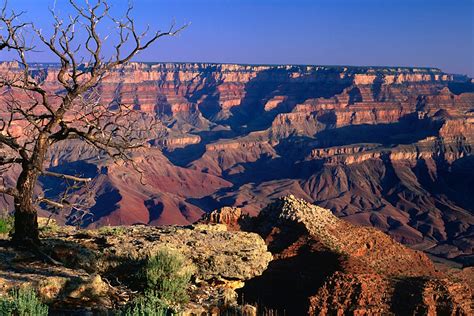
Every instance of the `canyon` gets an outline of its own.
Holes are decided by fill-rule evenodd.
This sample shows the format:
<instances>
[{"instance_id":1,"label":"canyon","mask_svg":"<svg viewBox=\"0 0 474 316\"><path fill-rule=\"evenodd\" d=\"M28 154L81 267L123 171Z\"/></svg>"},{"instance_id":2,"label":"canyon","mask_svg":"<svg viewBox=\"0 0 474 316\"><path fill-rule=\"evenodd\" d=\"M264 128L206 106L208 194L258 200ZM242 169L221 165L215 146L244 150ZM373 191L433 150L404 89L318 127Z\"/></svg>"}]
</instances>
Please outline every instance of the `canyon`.
<instances>
[{"instance_id":1,"label":"canyon","mask_svg":"<svg viewBox=\"0 0 474 316\"><path fill-rule=\"evenodd\" d=\"M134 162L115 162L83 143L73 141L55 146L48 156L48 170L94 178L88 186L77 190L74 202L84 208L71 208L52 216L59 223L92 228L109 225L186 225L196 222L205 214L225 206L239 207L239 213L254 217L270 202L290 194L330 210L335 215L357 225L371 226L416 249L424 251L438 260L449 260L461 265L471 265L474 257L474 159L471 152L474 141L474 81L466 76L449 74L434 68L211 64L205 63L131 63L105 77L98 88L103 104L126 104L145 114L158 118L160 123L150 134L149 146L130 153ZM57 66L49 64L35 64L35 75L43 77L43 87L53 91L59 89L56 79ZM37 193L52 197L62 190L61 180L42 179ZM14 63L2 63L0 72L14 72L19 67ZM12 202L8 199L0 201L2 207L12 210ZM12 184L16 175L14 170L4 178ZM313 304L319 310L325 304L320 300ZM51 215L42 209L41 216Z\"/></svg>"}]
</instances>

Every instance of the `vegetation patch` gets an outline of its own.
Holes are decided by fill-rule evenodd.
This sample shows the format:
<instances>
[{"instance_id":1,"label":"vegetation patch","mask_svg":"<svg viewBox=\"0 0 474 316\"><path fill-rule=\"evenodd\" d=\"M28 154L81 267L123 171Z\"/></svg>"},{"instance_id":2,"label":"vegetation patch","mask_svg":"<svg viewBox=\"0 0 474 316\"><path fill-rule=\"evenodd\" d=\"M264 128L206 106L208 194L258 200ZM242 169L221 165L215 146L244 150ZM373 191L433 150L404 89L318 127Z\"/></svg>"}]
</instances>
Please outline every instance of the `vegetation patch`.
<instances>
[{"instance_id":1,"label":"vegetation patch","mask_svg":"<svg viewBox=\"0 0 474 316\"><path fill-rule=\"evenodd\" d=\"M104 226L98 229L99 234L109 236L119 236L125 234L126 230L125 227L119 226Z\"/></svg>"},{"instance_id":2,"label":"vegetation patch","mask_svg":"<svg viewBox=\"0 0 474 316\"><path fill-rule=\"evenodd\" d=\"M192 273L185 263L185 259L181 254L165 250L160 250L153 256L148 258L139 276L139 278L144 285L144 294L133 301L124 311L124 316L145 315L158 316L170 314L172 310L176 310L183 304L189 301L188 288Z\"/></svg>"},{"instance_id":3,"label":"vegetation patch","mask_svg":"<svg viewBox=\"0 0 474 316\"><path fill-rule=\"evenodd\" d=\"M187 302L189 298L187 291L191 276L190 270L186 268L184 258L181 254L171 252L168 250L160 250L154 256L149 258L143 270L143 276L146 286L146 290L155 292L159 298L171 304L181 304Z\"/></svg>"},{"instance_id":4,"label":"vegetation patch","mask_svg":"<svg viewBox=\"0 0 474 316\"><path fill-rule=\"evenodd\" d=\"M0 234L8 234L13 229L14 223L14 217L9 215L5 216L1 216L0 219Z\"/></svg>"},{"instance_id":5,"label":"vegetation patch","mask_svg":"<svg viewBox=\"0 0 474 316\"><path fill-rule=\"evenodd\" d=\"M5 298L0 298L0 315L3 316L15 315L20 316L48 316L48 306L42 303L38 298L35 291L29 288L21 288L19 289L15 289L11 291L9 297Z\"/></svg>"},{"instance_id":6,"label":"vegetation patch","mask_svg":"<svg viewBox=\"0 0 474 316\"><path fill-rule=\"evenodd\" d=\"M141 296L136 299L123 311L122 316L141 316L145 315L150 316L165 316L171 314L171 312L167 306L163 302L155 292L148 292Z\"/></svg>"}]
</instances>

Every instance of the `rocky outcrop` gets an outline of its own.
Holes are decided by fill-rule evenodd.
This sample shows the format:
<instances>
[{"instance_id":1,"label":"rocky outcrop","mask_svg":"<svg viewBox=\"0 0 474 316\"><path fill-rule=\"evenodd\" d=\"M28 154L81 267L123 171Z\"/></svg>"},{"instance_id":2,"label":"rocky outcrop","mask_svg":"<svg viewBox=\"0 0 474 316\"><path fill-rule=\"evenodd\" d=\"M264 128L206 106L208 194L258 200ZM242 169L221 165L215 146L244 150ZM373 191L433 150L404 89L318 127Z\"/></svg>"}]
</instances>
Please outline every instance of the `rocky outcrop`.
<instances>
[{"instance_id":1,"label":"rocky outcrop","mask_svg":"<svg viewBox=\"0 0 474 316\"><path fill-rule=\"evenodd\" d=\"M0 240L0 296L8 292L10 288L21 286L29 286L37 290L41 298L50 305L52 310L58 312L89 310L110 312L129 302L144 285L137 282L146 259L163 250L183 256L185 260L185 269L192 274L192 283L189 287L190 301L183 309L184 315L192 315L193 311L214 312L232 307L245 309L237 305L236 289L243 287L246 281L263 273L272 259L262 238L254 233L226 231L226 225L199 225L184 227L165 227L159 228L143 226L123 227L107 227L97 230L83 230L56 227L42 231L43 240L42 251L61 264L55 265L38 262L36 257L30 253L16 250L7 246L6 240Z\"/></svg>"},{"instance_id":2,"label":"rocky outcrop","mask_svg":"<svg viewBox=\"0 0 474 316\"><path fill-rule=\"evenodd\" d=\"M318 242L326 249L347 258L344 264L344 269L364 272L375 272L386 275L395 276L422 276L437 275L432 263L425 254L410 249L400 244L385 234L374 228L356 226L339 219L328 210L311 204L303 200L298 199L293 196L288 196L279 199L262 210L256 220L257 231L271 241L270 246L278 238L279 234L288 233L277 228L283 225L297 225L307 233L309 238Z\"/></svg>"},{"instance_id":3,"label":"rocky outcrop","mask_svg":"<svg viewBox=\"0 0 474 316\"><path fill-rule=\"evenodd\" d=\"M174 149L178 148L182 148L190 145L199 144L201 140L202 139L198 136L186 136L182 137L166 137L161 140L159 142L164 148L173 150Z\"/></svg>"},{"instance_id":4,"label":"rocky outcrop","mask_svg":"<svg viewBox=\"0 0 474 316\"><path fill-rule=\"evenodd\" d=\"M263 241L258 235L244 232L228 232L225 225L195 225L187 228L181 227L152 227L142 226L113 228L96 231L87 231L75 233L63 233L58 241L52 241L48 246L53 257L67 262L67 264L88 271L100 273L115 269L120 260L109 260L112 258L139 261L151 256L159 250L164 249L175 251L185 256L194 269L196 278L206 281L211 281L216 279L245 281L263 272L272 258Z\"/></svg>"},{"instance_id":5,"label":"rocky outcrop","mask_svg":"<svg viewBox=\"0 0 474 316\"><path fill-rule=\"evenodd\" d=\"M454 281L436 269L430 259L424 254L401 245L388 236L373 228L355 226L337 218L330 211L310 204L291 196L280 199L263 209L253 223L255 231L259 232L266 241L275 259L271 263L263 275L252 280L241 290L248 302L257 299L256 295L265 289L266 293L258 295L258 300L269 307L279 310L293 311L295 314L328 315L351 313L359 315L381 314L386 315L423 313L429 315L445 314L456 315L470 315L473 311L473 301L472 290L469 285L460 281Z\"/></svg>"},{"instance_id":6,"label":"rocky outcrop","mask_svg":"<svg viewBox=\"0 0 474 316\"><path fill-rule=\"evenodd\" d=\"M224 224L228 229L235 230L240 230L242 222L245 221L245 217L244 217L240 208L228 207L223 207L213 211L209 213L204 214L202 218L198 221L209 224Z\"/></svg>"}]
</instances>

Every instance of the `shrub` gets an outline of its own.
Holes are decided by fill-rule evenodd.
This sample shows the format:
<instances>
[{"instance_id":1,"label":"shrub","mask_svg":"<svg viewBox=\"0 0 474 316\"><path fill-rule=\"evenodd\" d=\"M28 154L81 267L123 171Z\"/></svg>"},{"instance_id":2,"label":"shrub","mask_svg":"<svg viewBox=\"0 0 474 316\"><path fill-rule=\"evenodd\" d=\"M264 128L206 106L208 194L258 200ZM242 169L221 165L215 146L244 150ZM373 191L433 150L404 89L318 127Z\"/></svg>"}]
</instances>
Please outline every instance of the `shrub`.
<instances>
[{"instance_id":1,"label":"shrub","mask_svg":"<svg viewBox=\"0 0 474 316\"><path fill-rule=\"evenodd\" d=\"M187 302L188 298L187 289L190 281L191 273L185 266L185 259L179 254L165 250L161 250L154 256L148 259L143 271L143 276L145 280L146 290L154 293L157 298L169 304L181 304Z\"/></svg>"},{"instance_id":2,"label":"shrub","mask_svg":"<svg viewBox=\"0 0 474 316\"><path fill-rule=\"evenodd\" d=\"M163 303L162 299L159 299L155 292L146 292L144 296L140 297L133 301L131 305L126 308L122 314L122 316L166 316L169 314L168 309Z\"/></svg>"},{"instance_id":3,"label":"shrub","mask_svg":"<svg viewBox=\"0 0 474 316\"><path fill-rule=\"evenodd\" d=\"M3 316L17 315L20 316L48 316L48 306L44 304L38 299L34 290L30 289L15 289L10 292L10 297L6 298L0 299L0 315Z\"/></svg>"},{"instance_id":4,"label":"shrub","mask_svg":"<svg viewBox=\"0 0 474 316\"><path fill-rule=\"evenodd\" d=\"M124 227L118 226L104 226L100 228L99 228L98 232L101 234L109 236L119 236L125 234L126 230Z\"/></svg>"},{"instance_id":5,"label":"shrub","mask_svg":"<svg viewBox=\"0 0 474 316\"><path fill-rule=\"evenodd\" d=\"M143 268L139 273L139 279L142 283L144 287L144 294L134 300L131 304L121 311L121 315L126 316L160 316L173 315L173 310L175 310L182 304L188 301L187 289L190 281L191 275L190 269L186 266L184 257L177 253L173 253L167 250L160 250L153 256L147 259Z\"/></svg>"},{"instance_id":6,"label":"shrub","mask_svg":"<svg viewBox=\"0 0 474 316\"><path fill-rule=\"evenodd\" d=\"M14 220L13 216L1 216L0 219L0 234L7 234L12 230L14 222Z\"/></svg>"},{"instance_id":7,"label":"shrub","mask_svg":"<svg viewBox=\"0 0 474 316\"><path fill-rule=\"evenodd\" d=\"M1 298L0 299L0 316L9 316L13 314L14 308L14 304L12 300L11 299Z\"/></svg>"}]
</instances>

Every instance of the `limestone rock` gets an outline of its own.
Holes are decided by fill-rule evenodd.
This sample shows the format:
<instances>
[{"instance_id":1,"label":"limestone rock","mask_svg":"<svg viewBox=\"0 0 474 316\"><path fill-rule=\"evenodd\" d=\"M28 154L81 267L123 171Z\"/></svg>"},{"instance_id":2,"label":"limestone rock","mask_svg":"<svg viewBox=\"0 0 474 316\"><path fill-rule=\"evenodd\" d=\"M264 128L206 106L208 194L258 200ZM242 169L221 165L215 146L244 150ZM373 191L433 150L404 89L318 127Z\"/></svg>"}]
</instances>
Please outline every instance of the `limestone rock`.
<instances>
[{"instance_id":1,"label":"limestone rock","mask_svg":"<svg viewBox=\"0 0 474 316\"><path fill-rule=\"evenodd\" d=\"M103 309L112 308L113 304L111 298L114 294L114 291L99 275L89 274L85 271L80 269L75 269L38 262L36 258L29 253L14 249L0 244L0 295L5 295L10 289L20 287L30 287L36 290L41 299L55 308L70 308L80 306L87 306L90 308Z\"/></svg>"}]
</instances>

